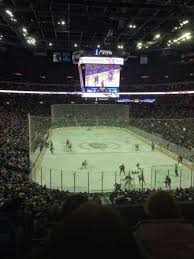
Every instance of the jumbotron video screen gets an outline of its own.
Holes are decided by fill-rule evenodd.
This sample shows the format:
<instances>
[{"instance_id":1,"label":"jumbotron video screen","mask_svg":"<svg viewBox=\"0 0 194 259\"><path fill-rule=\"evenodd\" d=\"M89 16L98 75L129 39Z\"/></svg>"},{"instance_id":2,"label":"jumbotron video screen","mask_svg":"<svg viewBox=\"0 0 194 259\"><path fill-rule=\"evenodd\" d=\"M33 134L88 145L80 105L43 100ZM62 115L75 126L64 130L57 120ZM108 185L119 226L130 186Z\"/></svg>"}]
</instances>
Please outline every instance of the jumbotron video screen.
<instances>
[{"instance_id":1,"label":"jumbotron video screen","mask_svg":"<svg viewBox=\"0 0 194 259\"><path fill-rule=\"evenodd\" d=\"M120 85L120 65L110 64L111 65L103 64L86 64L85 69L85 87L98 87L103 89L107 87L119 87Z\"/></svg>"},{"instance_id":2,"label":"jumbotron video screen","mask_svg":"<svg viewBox=\"0 0 194 259\"><path fill-rule=\"evenodd\" d=\"M82 61L82 58L80 63L84 64L83 82L82 89L83 93L82 97L103 97L107 98L110 97L115 98L119 97L120 77L120 73L121 67L123 64L123 59L121 58L89 57L91 58L85 57Z\"/></svg>"}]
</instances>

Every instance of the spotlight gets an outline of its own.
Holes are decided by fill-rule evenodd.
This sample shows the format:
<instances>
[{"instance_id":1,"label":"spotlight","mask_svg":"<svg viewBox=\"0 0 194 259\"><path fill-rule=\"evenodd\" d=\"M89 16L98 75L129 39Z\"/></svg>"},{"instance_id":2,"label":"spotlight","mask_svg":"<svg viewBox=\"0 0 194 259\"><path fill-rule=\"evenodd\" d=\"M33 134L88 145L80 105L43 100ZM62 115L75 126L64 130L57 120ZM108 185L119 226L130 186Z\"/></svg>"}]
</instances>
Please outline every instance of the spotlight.
<instances>
[{"instance_id":1,"label":"spotlight","mask_svg":"<svg viewBox=\"0 0 194 259\"><path fill-rule=\"evenodd\" d=\"M154 37L154 39L158 39L162 36L160 34L156 34Z\"/></svg>"},{"instance_id":2,"label":"spotlight","mask_svg":"<svg viewBox=\"0 0 194 259\"><path fill-rule=\"evenodd\" d=\"M13 18L11 18L11 22L12 21L16 23L17 21L17 19Z\"/></svg>"},{"instance_id":3,"label":"spotlight","mask_svg":"<svg viewBox=\"0 0 194 259\"><path fill-rule=\"evenodd\" d=\"M100 45L98 43L97 48L100 48Z\"/></svg>"},{"instance_id":4,"label":"spotlight","mask_svg":"<svg viewBox=\"0 0 194 259\"><path fill-rule=\"evenodd\" d=\"M182 25L188 24L189 22L189 20L184 20L182 23Z\"/></svg>"},{"instance_id":5,"label":"spotlight","mask_svg":"<svg viewBox=\"0 0 194 259\"><path fill-rule=\"evenodd\" d=\"M77 43L75 43L74 46L75 48L78 47Z\"/></svg>"},{"instance_id":6,"label":"spotlight","mask_svg":"<svg viewBox=\"0 0 194 259\"><path fill-rule=\"evenodd\" d=\"M50 47L53 46L53 43L49 42L49 45Z\"/></svg>"},{"instance_id":7,"label":"spotlight","mask_svg":"<svg viewBox=\"0 0 194 259\"><path fill-rule=\"evenodd\" d=\"M123 49L125 47L122 45L118 45L117 48L119 49Z\"/></svg>"},{"instance_id":8,"label":"spotlight","mask_svg":"<svg viewBox=\"0 0 194 259\"><path fill-rule=\"evenodd\" d=\"M24 37L25 36L29 33L28 32L27 29L24 27L22 29Z\"/></svg>"},{"instance_id":9,"label":"spotlight","mask_svg":"<svg viewBox=\"0 0 194 259\"><path fill-rule=\"evenodd\" d=\"M129 24L128 28L129 27L131 29L135 29L136 27L137 26L133 24Z\"/></svg>"},{"instance_id":10,"label":"spotlight","mask_svg":"<svg viewBox=\"0 0 194 259\"><path fill-rule=\"evenodd\" d=\"M28 44L31 45L35 46L36 44L36 39L32 37L27 37L27 39L26 39Z\"/></svg>"},{"instance_id":11,"label":"spotlight","mask_svg":"<svg viewBox=\"0 0 194 259\"><path fill-rule=\"evenodd\" d=\"M143 45L142 42L138 42L137 44L137 48L140 49L142 49Z\"/></svg>"},{"instance_id":12,"label":"spotlight","mask_svg":"<svg viewBox=\"0 0 194 259\"><path fill-rule=\"evenodd\" d=\"M60 21L56 24L61 25L63 26L67 23L63 20Z\"/></svg>"},{"instance_id":13,"label":"spotlight","mask_svg":"<svg viewBox=\"0 0 194 259\"><path fill-rule=\"evenodd\" d=\"M8 9L7 8L5 12L9 15L9 16L13 18L14 16L12 12Z\"/></svg>"}]
</instances>

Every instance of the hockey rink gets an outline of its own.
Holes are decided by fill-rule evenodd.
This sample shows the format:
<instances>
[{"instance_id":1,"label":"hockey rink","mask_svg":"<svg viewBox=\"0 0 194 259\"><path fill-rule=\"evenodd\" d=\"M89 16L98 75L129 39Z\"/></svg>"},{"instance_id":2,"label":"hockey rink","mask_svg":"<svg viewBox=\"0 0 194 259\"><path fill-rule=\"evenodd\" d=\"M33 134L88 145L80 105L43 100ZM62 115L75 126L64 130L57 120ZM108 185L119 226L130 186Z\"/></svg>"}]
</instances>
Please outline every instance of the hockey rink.
<instances>
[{"instance_id":1,"label":"hockey rink","mask_svg":"<svg viewBox=\"0 0 194 259\"><path fill-rule=\"evenodd\" d=\"M104 83L104 87L115 87L119 86L120 76L120 69L116 69L118 70L112 70L113 76L112 80L109 80L109 73L110 71L99 73L101 74L95 74L86 76L86 86L89 87L102 87L102 80ZM96 84L95 79L96 76L100 77L99 78L98 82Z\"/></svg>"},{"instance_id":2,"label":"hockey rink","mask_svg":"<svg viewBox=\"0 0 194 259\"><path fill-rule=\"evenodd\" d=\"M168 168L174 168L176 161L160 151L151 152L151 146L147 144L131 131L126 129L116 128L96 128L73 127L69 128L63 128L53 129L48 140L53 142L54 150L54 154L51 153L49 148L43 150L36 164L32 173L32 179L40 184L45 185L51 188L56 188L70 191L71 192L109 192L113 190L115 182L121 184L123 189L126 183L122 180L125 178L124 174L120 175L119 166L124 163L127 176L129 170L137 171L136 163L139 163L144 173L145 183L144 188L154 188L152 166L162 166L161 175L157 172L157 177L155 181L158 188L166 189L164 181L167 174L169 173L172 180L171 187L173 188L180 187L180 176L176 177L174 170L168 171ZM191 179L191 169L185 166L179 167L179 176L181 173L181 187L185 188L190 187ZM131 189L138 189L142 187L139 183L137 174L131 174L133 179ZM65 144L68 138L72 144L72 152L66 151ZM86 160L88 164L87 169L81 169L81 163ZM135 144L139 144L139 151L135 150Z\"/></svg>"}]
</instances>

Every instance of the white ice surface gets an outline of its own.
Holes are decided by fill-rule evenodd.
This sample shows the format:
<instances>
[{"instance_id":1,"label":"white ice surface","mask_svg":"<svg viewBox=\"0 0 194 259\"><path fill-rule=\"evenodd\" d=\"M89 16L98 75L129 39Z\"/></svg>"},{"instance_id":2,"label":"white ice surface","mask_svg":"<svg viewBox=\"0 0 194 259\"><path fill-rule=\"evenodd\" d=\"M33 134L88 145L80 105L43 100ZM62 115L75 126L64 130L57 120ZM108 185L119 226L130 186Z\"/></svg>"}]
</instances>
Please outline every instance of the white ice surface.
<instances>
[{"instance_id":1,"label":"white ice surface","mask_svg":"<svg viewBox=\"0 0 194 259\"><path fill-rule=\"evenodd\" d=\"M117 128L91 128L91 131L86 128L80 128L62 128L53 130L49 140L52 140L54 148L54 155L48 149L44 151L37 162L33 175L33 179L37 182L52 188L55 188L78 192L82 191L99 192L103 189L104 192L113 191L115 182L120 183L124 186L124 175L119 175L119 166L124 162L127 174L128 170L135 170L137 162L144 170L144 175L146 184L144 188L152 188L155 186L151 184L151 166L165 165L164 169L161 170L161 174L157 173L156 183L157 187L165 188L164 180L168 173L168 169L175 165L176 161L164 154L156 150L153 153L150 146L139 139L130 131ZM191 179L191 173L189 168L184 166L178 171L182 170L181 187L190 187ZM175 177L174 171L170 171L170 176L172 180L172 188L180 187L180 177ZM72 152L68 152L65 148L65 143L68 138L72 144ZM140 188L139 183L136 175L133 175L133 188ZM80 169L82 161L87 160L88 164L87 169ZM139 144L140 151L135 151L135 144ZM42 180L41 177L41 170L42 172Z\"/></svg>"}]
</instances>

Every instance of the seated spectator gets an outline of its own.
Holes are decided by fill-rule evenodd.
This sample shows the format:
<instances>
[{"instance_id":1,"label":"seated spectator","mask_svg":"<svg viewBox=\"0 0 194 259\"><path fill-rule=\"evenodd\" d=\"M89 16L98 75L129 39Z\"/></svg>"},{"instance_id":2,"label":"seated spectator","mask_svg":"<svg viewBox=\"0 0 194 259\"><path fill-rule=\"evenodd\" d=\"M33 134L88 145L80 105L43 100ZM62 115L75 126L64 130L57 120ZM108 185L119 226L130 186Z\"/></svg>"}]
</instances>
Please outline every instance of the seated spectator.
<instances>
[{"instance_id":1,"label":"seated spectator","mask_svg":"<svg viewBox=\"0 0 194 259\"><path fill-rule=\"evenodd\" d=\"M155 192L150 195L145 203L145 213L153 219L161 219L178 218L180 215L180 213L177 206L175 201L172 195L165 191L157 191L159 192Z\"/></svg>"},{"instance_id":2,"label":"seated spectator","mask_svg":"<svg viewBox=\"0 0 194 259\"><path fill-rule=\"evenodd\" d=\"M135 249L135 245L132 239L130 239L127 227L123 222L119 214L109 208L104 206L87 203L75 210L72 214L67 217L62 225L60 225L58 229L54 231L47 245L43 251L33 257L37 259L39 258L43 259L66 258L67 255L71 255L71 257L90 258L94 256L98 258L105 256L117 256L122 259L125 255L129 258L139 258L138 253Z\"/></svg>"},{"instance_id":3,"label":"seated spectator","mask_svg":"<svg viewBox=\"0 0 194 259\"><path fill-rule=\"evenodd\" d=\"M174 258L179 259L189 259L193 258L194 254L194 229L192 224L186 222L178 216L180 215L178 210L174 198L167 192L161 191L153 194L149 197L145 205L145 210L151 218L151 220L144 221L139 225L134 233L135 239L144 257L148 258L161 259L170 259Z\"/></svg>"}]
</instances>

